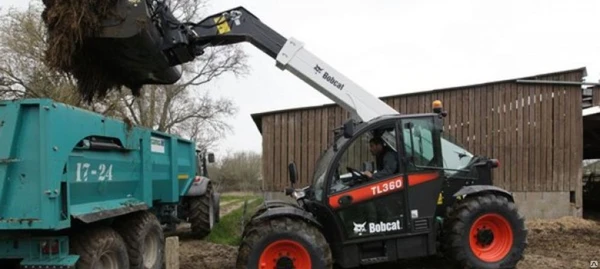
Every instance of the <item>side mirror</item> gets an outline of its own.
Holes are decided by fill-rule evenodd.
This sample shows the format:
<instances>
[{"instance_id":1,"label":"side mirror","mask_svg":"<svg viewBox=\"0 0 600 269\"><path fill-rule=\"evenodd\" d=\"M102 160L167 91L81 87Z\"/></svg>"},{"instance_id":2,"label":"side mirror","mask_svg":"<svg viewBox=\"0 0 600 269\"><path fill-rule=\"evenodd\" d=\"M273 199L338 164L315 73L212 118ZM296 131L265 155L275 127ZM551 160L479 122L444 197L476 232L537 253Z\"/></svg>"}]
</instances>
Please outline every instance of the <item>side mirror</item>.
<instances>
[{"instance_id":1,"label":"side mirror","mask_svg":"<svg viewBox=\"0 0 600 269\"><path fill-rule=\"evenodd\" d=\"M354 122L351 120L344 122L343 130L343 134L345 138L351 138L354 134Z\"/></svg>"},{"instance_id":2,"label":"side mirror","mask_svg":"<svg viewBox=\"0 0 600 269\"><path fill-rule=\"evenodd\" d=\"M297 181L297 171L296 166L294 162L290 162L292 163L289 163L288 168L290 181L292 185L293 186Z\"/></svg>"},{"instance_id":3,"label":"side mirror","mask_svg":"<svg viewBox=\"0 0 600 269\"><path fill-rule=\"evenodd\" d=\"M210 163L214 163L215 161L215 157L213 153L209 153L208 156L208 162Z\"/></svg>"}]
</instances>

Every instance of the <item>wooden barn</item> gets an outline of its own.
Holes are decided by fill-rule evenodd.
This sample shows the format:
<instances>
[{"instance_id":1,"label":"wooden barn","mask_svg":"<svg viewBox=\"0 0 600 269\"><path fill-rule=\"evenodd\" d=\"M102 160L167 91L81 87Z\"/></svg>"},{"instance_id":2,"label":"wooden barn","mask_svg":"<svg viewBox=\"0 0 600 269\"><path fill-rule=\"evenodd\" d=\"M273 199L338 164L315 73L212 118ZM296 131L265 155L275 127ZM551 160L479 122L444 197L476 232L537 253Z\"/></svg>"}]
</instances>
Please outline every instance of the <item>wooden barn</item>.
<instances>
[{"instance_id":1,"label":"wooden barn","mask_svg":"<svg viewBox=\"0 0 600 269\"><path fill-rule=\"evenodd\" d=\"M384 97L380 98L401 113L430 113L432 100L441 100L448 115L445 120L444 132L475 154L490 156L500 160L501 166L494 171L495 184L514 193L523 212L530 217L557 217L567 215L581 215L583 142L583 94L581 82L586 75L586 68L570 70L479 84ZM333 130L341 125L348 117L348 113L336 104L325 105L259 113L252 116L263 137L263 159L262 166L264 186L268 191L279 192L289 185L287 166L289 162L296 162L299 174L299 185L310 185L317 160L333 139ZM600 102L599 90L595 90L592 100ZM369 154L365 145L364 153Z\"/></svg>"}]
</instances>

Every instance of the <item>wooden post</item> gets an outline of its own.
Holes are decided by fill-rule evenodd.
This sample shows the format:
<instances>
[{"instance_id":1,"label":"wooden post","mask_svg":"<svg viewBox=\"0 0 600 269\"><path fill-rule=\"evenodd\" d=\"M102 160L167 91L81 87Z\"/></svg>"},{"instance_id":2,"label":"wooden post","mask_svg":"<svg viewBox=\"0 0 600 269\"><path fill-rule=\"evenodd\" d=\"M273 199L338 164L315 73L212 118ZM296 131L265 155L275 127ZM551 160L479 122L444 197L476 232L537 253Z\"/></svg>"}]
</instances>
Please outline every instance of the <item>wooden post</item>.
<instances>
[{"instance_id":1,"label":"wooden post","mask_svg":"<svg viewBox=\"0 0 600 269\"><path fill-rule=\"evenodd\" d=\"M165 248L165 262L166 266L165 269L179 269L180 267L179 254L179 239L176 235L171 237L167 237L166 239Z\"/></svg>"}]
</instances>

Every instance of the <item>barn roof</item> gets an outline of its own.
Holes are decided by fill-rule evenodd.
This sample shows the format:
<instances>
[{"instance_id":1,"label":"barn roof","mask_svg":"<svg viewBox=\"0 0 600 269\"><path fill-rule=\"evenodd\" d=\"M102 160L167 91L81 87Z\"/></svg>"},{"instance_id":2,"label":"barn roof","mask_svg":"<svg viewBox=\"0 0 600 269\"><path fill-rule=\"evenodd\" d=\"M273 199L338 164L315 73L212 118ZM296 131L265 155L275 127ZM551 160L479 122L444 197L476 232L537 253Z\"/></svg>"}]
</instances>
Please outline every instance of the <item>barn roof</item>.
<instances>
[{"instance_id":1,"label":"barn roof","mask_svg":"<svg viewBox=\"0 0 600 269\"><path fill-rule=\"evenodd\" d=\"M380 97L380 99L385 99L398 97L424 94L444 91L461 89L463 88L482 87L500 83L515 82L519 80L533 80L575 72L583 72L583 77L587 76L587 68L585 67L578 68L553 72L534 75L530 76L494 81L487 82L476 84L467 85L423 91L408 93L392 95ZM338 105L335 103L329 103L321 105L298 107L294 108L275 110L256 113L251 114L251 116L261 134L262 134L262 119L264 116L288 112L307 110L332 107Z\"/></svg>"}]
</instances>

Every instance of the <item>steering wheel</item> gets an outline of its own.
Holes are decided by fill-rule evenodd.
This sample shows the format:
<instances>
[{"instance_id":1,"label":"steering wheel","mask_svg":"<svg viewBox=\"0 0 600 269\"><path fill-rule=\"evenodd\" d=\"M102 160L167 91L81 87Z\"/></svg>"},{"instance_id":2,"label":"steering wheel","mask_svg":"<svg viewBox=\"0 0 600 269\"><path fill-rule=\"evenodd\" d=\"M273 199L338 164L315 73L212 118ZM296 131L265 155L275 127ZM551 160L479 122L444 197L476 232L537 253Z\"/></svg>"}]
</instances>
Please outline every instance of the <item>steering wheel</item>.
<instances>
[{"instance_id":1,"label":"steering wheel","mask_svg":"<svg viewBox=\"0 0 600 269\"><path fill-rule=\"evenodd\" d=\"M359 182L362 182L364 180L368 180L369 178L365 175L363 174L359 171L351 167L346 167L348 171L349 172L351 173L359 179Z\"/></svg>"}]
</instances>

